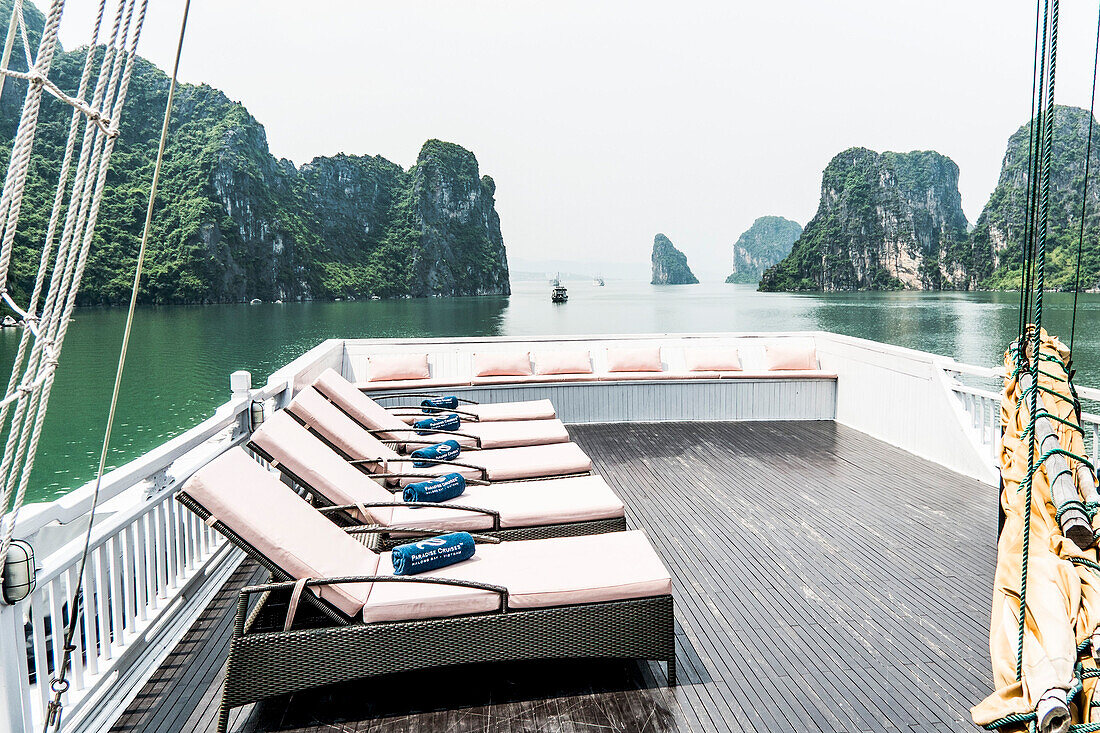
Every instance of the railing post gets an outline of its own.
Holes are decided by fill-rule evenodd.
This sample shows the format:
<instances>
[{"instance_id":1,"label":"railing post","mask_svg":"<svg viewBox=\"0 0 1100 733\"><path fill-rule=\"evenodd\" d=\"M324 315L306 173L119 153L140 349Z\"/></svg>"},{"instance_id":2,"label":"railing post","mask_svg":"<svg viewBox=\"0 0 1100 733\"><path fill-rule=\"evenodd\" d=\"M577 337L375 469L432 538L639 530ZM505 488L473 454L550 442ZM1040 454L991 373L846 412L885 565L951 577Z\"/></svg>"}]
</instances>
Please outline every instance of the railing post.
<instances>
[{"instance_id":1,"label":"railing post","mask_svg":"<svg viewBox=\"0 0 1100 733\"><path fill-rule=\"evenodd\" d=\"M32 729L32 719L30 707L29 676L26 640L21 605L11 606L0 603L0 733L21 733Z\"/></svg>"},{"instance_id":2,"label":"railing post","mask_svg":"<svg viewBox=\"0 0 1100 733\"><path fill-rule=\"evenodd\" d=\"M238 418L238 426L235 435L249 434L251 427L250 405L252 381L251 373L245 370L239 370L231 374L230 381L233 402L244 402L244 408Z\"/></svg>"}]
</instances>

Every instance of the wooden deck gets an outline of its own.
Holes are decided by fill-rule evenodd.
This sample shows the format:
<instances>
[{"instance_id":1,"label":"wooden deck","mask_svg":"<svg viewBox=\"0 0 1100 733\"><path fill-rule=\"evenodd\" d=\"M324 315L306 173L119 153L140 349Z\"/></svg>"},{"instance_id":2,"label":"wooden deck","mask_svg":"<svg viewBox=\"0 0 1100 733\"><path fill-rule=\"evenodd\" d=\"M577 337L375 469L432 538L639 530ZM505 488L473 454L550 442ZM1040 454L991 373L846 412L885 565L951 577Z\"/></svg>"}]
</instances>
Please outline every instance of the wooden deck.
<instances>
[{"instance_id":1,"label":"wooden deck","mask_svg":"<svg viewBox=\"0 0 1100 733\"><path fill-rule=\"evenodd\" d=\"M576 426L569 429L626 502L631 523L646 529L673 574L677 608L679 688L667 689L658 663L592 662L484 666L446 677L446 690L418 696L413 675L348 684L270 701L235 712L231 731L361 731L402 733L479 731L585 733L600 731L969 731L969 707L989 693L988 616L995 555L996 497L993 489L832 422L744 422L740 423L644 423ZM118 722L115 731L212 731L234 592L253 571L247 566L235 575Z\"/></svg>"}]
</instances>

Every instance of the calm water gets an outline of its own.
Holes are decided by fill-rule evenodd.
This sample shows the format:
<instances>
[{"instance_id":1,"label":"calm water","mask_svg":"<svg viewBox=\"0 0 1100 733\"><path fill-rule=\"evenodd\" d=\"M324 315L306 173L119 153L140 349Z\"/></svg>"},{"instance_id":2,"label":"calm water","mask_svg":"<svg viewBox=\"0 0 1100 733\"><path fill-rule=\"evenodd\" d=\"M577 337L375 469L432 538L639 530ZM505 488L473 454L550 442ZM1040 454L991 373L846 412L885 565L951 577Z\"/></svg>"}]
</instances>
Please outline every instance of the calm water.
<instances>
[{"instance_id":1,"label":"calm water","mask_svg":"<svg viewBox=\"0 0 1100 733\"><path fill-rule=\"evenodd\" d=\"M138 310L112 447L112 465L120 465L198 422L229 397L228 375L237 368L252 371L254 384L263 384L268 374L326 338L417 337L731 331L827 330L948 355L966 362L985 365L998 363L1017 326L1016 296L1010 293L956 294L888 293L790 295L757 293L749 286L709 284L657 288L644 284L610 281L601 289L588 282L568 282L570 301L562 306L549 303L549 285L530 282L515 283L512 297L148 308ZM125 314L123 309L87 309L78 311L67 340L49 410L31 492L32 499L48 499L64 493L94 475ZM1082 294L1077 326L1076 360L1080 384L1100 385L1100 296ZM1057 334L1068 335L1072 296L1048 295L1043 320ZM9 369L19 335L10 329L0 331L0 358Z\"/></svg>"}]
</instances>

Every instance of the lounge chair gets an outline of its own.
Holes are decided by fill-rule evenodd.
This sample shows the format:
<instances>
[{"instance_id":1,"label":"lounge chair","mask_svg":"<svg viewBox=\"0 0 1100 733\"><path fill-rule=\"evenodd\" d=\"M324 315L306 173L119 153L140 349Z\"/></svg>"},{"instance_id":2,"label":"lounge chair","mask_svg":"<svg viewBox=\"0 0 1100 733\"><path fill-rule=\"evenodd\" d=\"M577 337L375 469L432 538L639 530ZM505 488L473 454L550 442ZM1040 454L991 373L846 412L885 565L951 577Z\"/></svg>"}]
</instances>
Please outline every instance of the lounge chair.
<instances>
[{"instance_id":1,"label":"lounge chair","mask_svg":"<svg viewBox=\"0 0 1100 733\"><path fill-rule=\"evenodd\" d=\"M176 496L179 501L271 572L273 582L241 589L222 690L217 731L226 732L230 710L265 698L376 675L480 662L580 658L635 658L667 661L669 685L675 683L675 637L670 575L643 533L638 531L481 545L472 559L415 576L394 576L389 553L376 553L349 535L362 528L343 529L331 522L241 451L229 451L195 473Z\"/></svg>"},{"instance_id":2,"label":"lounge chair","mask_svg":"<svg viewBox=\"0 0 1100 733\"><path fill-rule=\"evenodd\" d=\"M555 419L481 423L463 421L456 431L416 429L366 396L354 390L350 395L340 394L332 401L314 387L305 387L286 408L298 417L309 422L314 420L322 421L331 406L345 413L363 428L385 441L391 441L401 448L407 446L416 447L438 442L445 439L455 439L466 449L493 449L569 442L570 437L563 423ZM432 416L420 414L421 419Z\"/></svg>"},{"instance_id":3,"label":"lounge chair","mask_svg":"<svg viewBox=\"0 0 1100 733\"><path fill-rule=\"evenodd\" d=\"M502 482L489 485L470 484L462 495L442 503L409 504L357 469L295 419L272 417L252 434L249 446L313 496L314 501L339 523L355 525L370 523L382 527L482 532L510 540L579 535L627 529L623 503L601 477L596 475L522 482ZM379 545L385 547L402 541L390 535L378 534Z\"/></svg>"},{"instance_id":4,"label":"lounge chair","mask_svg":"<svg viewBox=\"0 0 1100 733\"><path fill-rule=\"evenodd\" d=\"M456 412L466 421L483 423L534 420L548 420L556 418L556 411L549 399L495 403L480 403L460 398L461 407L456 410L448 410L420 407L419 400L441 395L424 393L394 393L369 397L333 369L328 369L314 381L313 386L328 398L349 405L365 404L363 400L375 402L385 399L416 399L418 404L396 406L388 408L408 423L420 418L427 414L443 412Z\"/></svg>"},{"instance_id":5,"label":"lounge chair","mask_svg":"<svg viewBox=\"0 0 1100 733\"><path fill-rule=\"evenodd\" d=\"M569 476L590 473L592 461L575 443L558 443L546 445L465 451L455 461L435 461L428 467L414 467L414 459L404 456L362 427L330 403L318 403L316 412L307 413L300 409L289 419L285 411L276 412L269 420L296 419L307 426L347 460L379 478L386 478L391 484L402 485L451 472L460 473L467 478L493 482ZM441 442L445 437L441 435L430 442Z\"/></svg>"}]
</instances>

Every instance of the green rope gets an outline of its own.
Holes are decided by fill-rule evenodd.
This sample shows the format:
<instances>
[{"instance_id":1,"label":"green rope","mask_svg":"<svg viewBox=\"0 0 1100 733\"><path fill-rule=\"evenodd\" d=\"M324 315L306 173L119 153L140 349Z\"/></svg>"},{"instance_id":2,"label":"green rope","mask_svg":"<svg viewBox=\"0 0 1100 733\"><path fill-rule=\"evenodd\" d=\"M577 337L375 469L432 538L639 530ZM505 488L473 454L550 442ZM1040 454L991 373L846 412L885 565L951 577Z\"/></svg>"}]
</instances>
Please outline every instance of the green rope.
<instances>
[{"instance_id":1,"label":"green rope","mask_svg":"<svg viewBox=\"0 0 1100 733\"><path fill-rule=\"evenodd\" d=\"M1013 726L1034 721L1037 717L1033 711L1032 713L1014 714L1009 715L982 726L987 730L998 730L1004 727Z\"/></svg>"}]
</instances>

